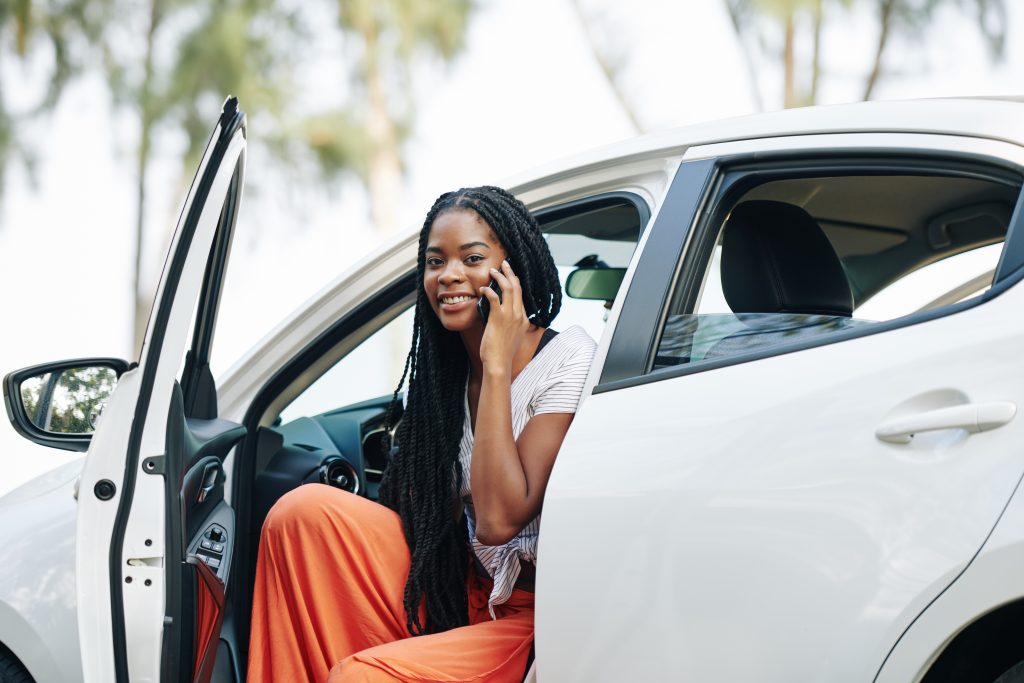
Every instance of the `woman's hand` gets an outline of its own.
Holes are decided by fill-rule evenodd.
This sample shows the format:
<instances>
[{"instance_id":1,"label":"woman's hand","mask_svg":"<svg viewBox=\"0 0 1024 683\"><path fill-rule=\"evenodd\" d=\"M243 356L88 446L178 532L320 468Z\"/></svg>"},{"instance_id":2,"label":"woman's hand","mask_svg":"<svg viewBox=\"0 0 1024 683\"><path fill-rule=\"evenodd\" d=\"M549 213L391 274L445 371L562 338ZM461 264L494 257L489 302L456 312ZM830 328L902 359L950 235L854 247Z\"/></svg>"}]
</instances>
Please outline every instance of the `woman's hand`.
<instances>
[{"instance_id":1,"label":"woman's hand","mask_svg":"<svg viewBox=\"0 0 1024 683\"><path fill-rule=\"evenodd\" d=\"M488 299L490 306L490 311L481 343L480 357L485 369L493 371L507 371L511 373L513 360L530 326L523 302L520 282L507 261L502 261L501 270L490 269L492 278L502 290L501 298L489 287L480 287L480 294Z\"/></svg>"}]
</instances>

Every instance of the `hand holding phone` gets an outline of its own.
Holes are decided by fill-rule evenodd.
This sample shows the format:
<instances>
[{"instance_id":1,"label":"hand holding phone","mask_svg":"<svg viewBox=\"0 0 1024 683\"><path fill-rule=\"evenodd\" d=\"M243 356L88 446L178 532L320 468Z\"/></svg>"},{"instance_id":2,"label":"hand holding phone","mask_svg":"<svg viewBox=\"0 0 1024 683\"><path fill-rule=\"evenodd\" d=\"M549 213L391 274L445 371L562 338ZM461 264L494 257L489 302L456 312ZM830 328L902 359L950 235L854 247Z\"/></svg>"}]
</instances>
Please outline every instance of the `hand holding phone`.
<instances>
[{"instance_id":1,"label":"hand holding phone","mask_svg":"<svg viewBox=\"0 0 1024 683\"><path fill-rule=\"evenodd\" d=\"M477 302L477 306L479 314L485 326L486 326L490 310L490 300L485 296L480 296ZM502 295L502 291L497 282L492 279L489 286L498 296L500 302Z\"/></svg>"}]
</instances>

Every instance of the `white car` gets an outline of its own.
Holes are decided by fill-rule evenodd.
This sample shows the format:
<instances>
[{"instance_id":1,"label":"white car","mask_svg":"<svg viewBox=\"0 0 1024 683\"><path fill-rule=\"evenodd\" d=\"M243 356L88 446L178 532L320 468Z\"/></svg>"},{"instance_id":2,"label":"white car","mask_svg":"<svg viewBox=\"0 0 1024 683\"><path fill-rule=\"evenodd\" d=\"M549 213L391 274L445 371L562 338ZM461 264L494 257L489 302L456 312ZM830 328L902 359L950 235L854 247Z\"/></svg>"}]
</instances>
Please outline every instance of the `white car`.
<instances>
[{"instance_id":1,"label":"white car","mask_svg":"<svg viewBox=\"0 0 1024 683\"><path fill-rule=\"evenodd\" d=\"M548 484L538 562L535 659L525 678L538 681L1023 681L1024 663L1024 418L1015 417L1024 400L1024 103L978 99L869 104L796 110L697 126L627 142L550 166L509 184L537 215L565 277L569 299L555 327L581 322L600 343L588 383ZM415 232L410 232L339 278L215 381L209 370L217 308L244 177L245 118L229 99L188 196L138 360L80 359L11 373L4 381L5 404L16 428L33 442L87 451L87 457L0 498L0 681L244 681L253 573L261 521L282 492L316 480L374 498L382 469L382 414L395 381L391 348L402 348L415 283ZM218 608L197 615L200 591Z\"/></svg>"}]
</instances>

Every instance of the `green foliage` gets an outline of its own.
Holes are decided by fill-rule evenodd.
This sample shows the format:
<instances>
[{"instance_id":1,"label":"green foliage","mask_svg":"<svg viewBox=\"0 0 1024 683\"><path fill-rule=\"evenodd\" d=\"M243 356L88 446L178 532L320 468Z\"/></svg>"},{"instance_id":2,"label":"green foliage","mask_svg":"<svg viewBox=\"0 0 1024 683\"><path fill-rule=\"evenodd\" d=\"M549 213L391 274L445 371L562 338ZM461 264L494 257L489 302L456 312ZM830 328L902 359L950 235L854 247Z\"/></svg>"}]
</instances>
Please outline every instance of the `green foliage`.
<instances>
[{"instance_id":1,"label":"green foliage","mask_svg":"<svg viewBox=\"0 0 1024 683\"><path fill-rule=\"evenodd\" d=\"M332 178L345 171L352 171L364 182L368 182L369 160L371 149L365 133L365 122L356 118L351 110L343 109L323 112L306 118L297 125L296 133L303 146L311 151L325 177Z\"/></svg>"},{"instance_id":2,"label":"green foliage","mask_svg":"<svg viewBox=\"0 0 1024 683\"><path fill-rule=\"evenodd\" d=\"M343 106L315 113L300 123L297 131L314 156L324 176L330 178L351 170L366 183L370 183L370 169L374 155L382 153L398 155L398 148L413 128L413 111L411 66L419 59L439 58L446 61L452 59L463 49L468 22L477 4L472 0L439 0L428 2L417 0L337 0L338 25L345 43L359 47L347 78L355 85L356 95ZM374 120L385 116L386 121Z\"/></svg>"},{"instance_id":3,"label":"green foliage","mask_svg":"<svg viewBox=\"0 0 1024 683\"><path fill-rule=\"evenodd\" d=\"M292 55L302 35L301 26L294 15L281 10L273 0L224 0L214 3L197 3L198 18L178 42L173 64L164 89L158 95L170 120L182 124L188 136L185 168L195 168L207 143L210 125L227 93L238 97L251 117L261 117L280 125L291 97Z\"/></svg>"},{"instance_id":4,"label":"green foliage","mask_svg":"<svg viewBox=\"0 0 1024 683\"><path fill-rule=\"evenodd\" d=\"M52 111L71 80L93 64L98 55L96 44L110 15L111 0L0 0L0 66L12 57L26 65L30 63L37 68L42 64L46 70L46 85L37 101L13 111L5 99L0 81L0 196L4 188L4 169L13 160L20 160L32 178L35 152L20 133L31 119Z\"/></svg>"}]
</instances>

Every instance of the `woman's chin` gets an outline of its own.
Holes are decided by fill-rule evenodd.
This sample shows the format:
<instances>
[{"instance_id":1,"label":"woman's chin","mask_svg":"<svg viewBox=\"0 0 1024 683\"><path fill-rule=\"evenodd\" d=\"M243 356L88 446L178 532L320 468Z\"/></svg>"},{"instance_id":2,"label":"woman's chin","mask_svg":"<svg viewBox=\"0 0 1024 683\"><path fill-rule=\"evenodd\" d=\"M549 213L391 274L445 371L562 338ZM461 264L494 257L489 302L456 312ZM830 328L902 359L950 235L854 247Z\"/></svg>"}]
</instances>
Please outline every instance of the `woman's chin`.
<instances>
[{"instance_id":1,"label":"woman's chin","mask_svg":"<svg viewBox=\"0 0 1024 683\"><path fill-rule=\"evenodd\" d=\"M439 316L439 320L445 329L452 332L463 332L483 327L483 323L475 309L455 314L443 314Z\"/></svg>"}]
</instances>

